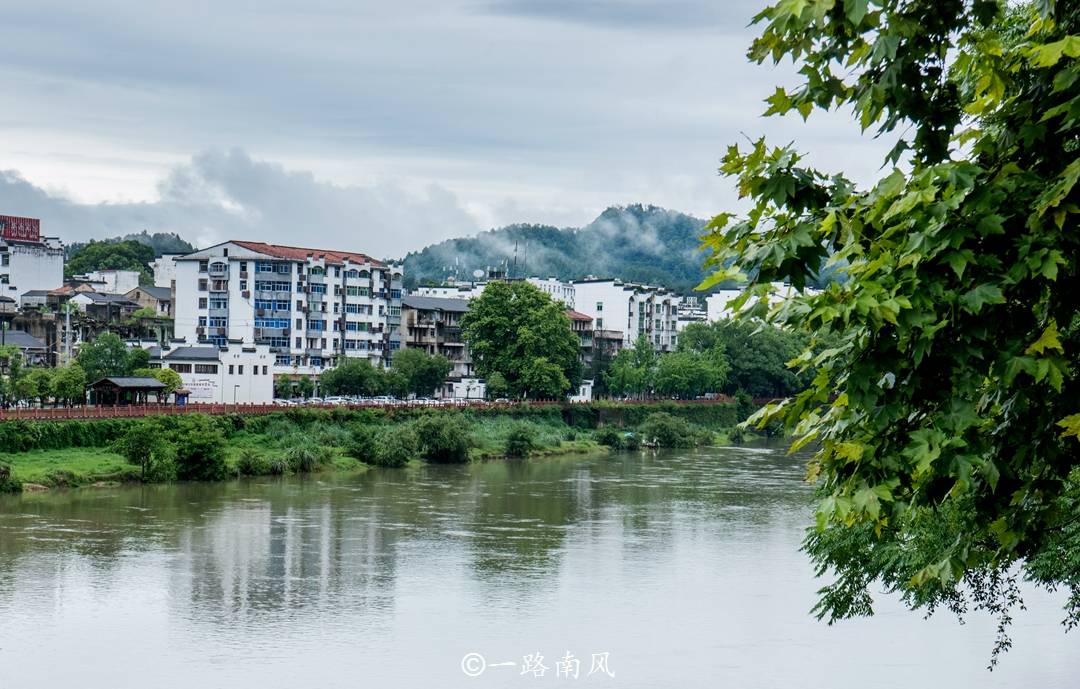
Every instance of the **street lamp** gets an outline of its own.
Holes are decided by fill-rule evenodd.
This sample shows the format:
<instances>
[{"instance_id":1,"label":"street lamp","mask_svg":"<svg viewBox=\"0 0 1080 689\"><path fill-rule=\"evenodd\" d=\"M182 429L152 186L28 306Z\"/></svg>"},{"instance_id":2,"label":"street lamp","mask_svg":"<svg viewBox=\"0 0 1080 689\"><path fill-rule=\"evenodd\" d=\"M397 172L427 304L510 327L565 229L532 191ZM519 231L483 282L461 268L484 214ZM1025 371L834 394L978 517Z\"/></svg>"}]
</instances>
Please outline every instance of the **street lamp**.
<instances>
[{"instance_id":1,"label":"street lamp","mask_svg":"<svg viewBox=\"0 0 1080 689\"><path fill-rule=\"evenodd\" d=\"M234 401L233 399L234 405L234 411L236 410L237 404L237 398L238 388L240 387L239 384L234 384Z\"/></svg>"}]
</instances>

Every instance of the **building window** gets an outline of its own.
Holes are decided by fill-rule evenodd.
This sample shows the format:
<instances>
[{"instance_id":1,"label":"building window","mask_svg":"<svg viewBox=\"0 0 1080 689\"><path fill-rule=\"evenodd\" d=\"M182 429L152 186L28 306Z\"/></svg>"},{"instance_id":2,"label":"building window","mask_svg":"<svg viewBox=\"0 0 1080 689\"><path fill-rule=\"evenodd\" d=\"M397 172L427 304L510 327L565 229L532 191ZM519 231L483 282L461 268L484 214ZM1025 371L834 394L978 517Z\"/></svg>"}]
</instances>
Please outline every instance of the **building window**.
<instances>
[{"instance_id":1,"label":"building window","mask_svg":"<svg viewBox=\"0 0 1080 689\"><path fill-rule=\"evenodd\" d=\"M320 367L323 365L323 361L322 357L318 357L312 356L314 357L310 357L310 365L314 367Z\"/></svg>"},{"instance_id":2,"label":"building window","mask_svg":"<svg viewBox=\"0 0 1080 689\"><path fill-rule=\"evenodd\" d=\"M275 359L275 365L282 366L291 366L291 357L288 355L277 355Z\"/></svg>"},{"instance_id":3,"label":"building window","mask_svg":"<svg viewBox=\"0 0 1080 689\"><path fill-rule=\"evenodd\" d=\"M244 371L244 366L242 365L238 365L238 375L243 375Z\"/></svg>"},{"instance_id":4,"label":"building window","mask_svg":"<svg viewBox=\"0 0 1080 689\"><path fill-rule=\"evenodd\" d=\"M203 297L201 297L198 301L198 307L199 309L203 309L207 308L207 302L208 302L207 298Z\"/></svg>"},{"instance_id":5,"label":"building window","mask_svg":"<svg viewBox=\"0 0 1080 689\"><path fill-rule=\"evenodd\" d=\"M192 365L184 363L172 363L168 365L170 368L178 373L191 373L192 369Z\"/></svg>"},{"instance_id":6,"label":"building window","mask_svg":"<svg viewBox=\"0 0 1080 689\"><path fill-rule=\"evenodd\" d=\"M209 307L213 309L228 309L228 299L214 298L209 300Z\"/></svg>"},{"instance_id":7,"label":"building window","mask_svg":"<svg viewBox=\"0 0 1080 689\"><path fill-rule=\"evenodd\" d=\"M401 297L401 290L399 289L391 289L390 292L390 298L393 299L400 299Z\"/></svg>"},{"instance_id":8,"label":"building window","mask_svg":"<svg viewBox=\"0 0 1080 689\"><path fill-rule=\"evenodd\" d=\"M257 317L255 320L255 328L264 328L287 329L289 326L289 320L285 318L265 318Z\"/></svg>"},{"instance_id":9,"label":"building window","mask_svg":"<svg viewBox=\"0 0 1080 689\"><path fill-rule=\"evenodd\" d=\"M228 319L224 317L211 317L209 320L210 327L214 327L223 328L227 327L227 323Z\"/></svg>"},{"instance_id":10,"label":"building window","mask_svg":"<svg viewBox=\"0 0 1080 689\"><path fill-rule=\"evenodd\" d=\"M245 291L248 289L248 281L245 279L241 279L239 283L240 290Z\"/></svg>"},{"instance_id":11,"label":"building window","mask_svg":"<svg viewBox=\"0 0 1080 689\"><path fill-rule=\"evenodd\" d=\"M228 368L228 373L229 375L233 375L234 373L234 365L229 365Z\"/></svg>"},{"instance_id":12,"label":"building window","mask_svg":"<svg viewBox=\"0 0 1080 689\"><path fill-rule=\"evenodd\" d=\"M268 373L268 369L267 365L263 365L262 367L262 371L263 375L267 375Z\"/></svg>"},{"instance_id":13,"label":"building window","mask_svg":"<svg viewBox=\"0 0 1080 689\"><path fill-rule=\"evenodd\" d=\"M204 273L208 271L208 260L199 260L199 272Z\"/></svg>"},{"instance_id":14,"label":"building window","mask_svg":"<svg viewBox=\"0 0 1080 689\"><path fill-rule=\"evenodd\" d=\"M205 316L199 316L198 319L198 326L203 327L207 326L207 317Z\"/></svg>"},{"instance_id":15,"label":"building window","mask_svg":"<svg viewBox=\"0 0 1080 689\"><path fill-rule=\"evenodd\" d=\"M218 366L215 364L194 364L194 372L201 374L216 374L218 371Z\"/></svg>"},{"instance_id":16,"label":"building window","mask_svg":"<svg viewBox=\"0 0 1080 689\"><path fill-rule=\"evenodd\" d=\"M295 340L295 348L299 349L302 348L302 338L300 337L296 337Z\"/></svg>"},{"instance_id":17,"label":"building window","mask_svg":"<svg viewBox=\"0 0 1080 689\"><path fill-rule=\"evenodd\" d=\"M600 302L596 302L596 311L600 313L603 309L603 303L602 301Z\"/></svg>"},{"instance_id":18,"label":"building window","mask_svg":"<svg viewBox=\"0 0 1080 689\"><path fill-rule=\"evenodd\" d=\"M259 374L259 370L257 365L252 367L253 369L253 375L257 375Z\"/></svg>"},{"instance_id":19,"label":"building window","mask_svg":"<svg viewBox=\"0 0 1080 689\"><path fill-rule=\"evenodd\" d=\"M307 324L307 329L314 331L325 331L326 327L325 321L319 320L309 320Z\"/></svg>"},{"instance_id":20,"label":"building window","mask_svg":"<svg viewBox=\"0 0 1080 689\"><path fill-rule=\"evenodd\" d=\"M598 329L602 329L603 327L603 318L597 318L596 321L596 328Z\"/></svg>"},{"instance_id":21,"label":"building window","mask_svg":"<svg viewBox=\"0 0 1080 689\"><path fill-rule=\"evenodd\" d=\"M207 289L208 283L207 279L199 279L198 283L198 287L199 291L206 291Z\"/></svg>"}]
</instances>

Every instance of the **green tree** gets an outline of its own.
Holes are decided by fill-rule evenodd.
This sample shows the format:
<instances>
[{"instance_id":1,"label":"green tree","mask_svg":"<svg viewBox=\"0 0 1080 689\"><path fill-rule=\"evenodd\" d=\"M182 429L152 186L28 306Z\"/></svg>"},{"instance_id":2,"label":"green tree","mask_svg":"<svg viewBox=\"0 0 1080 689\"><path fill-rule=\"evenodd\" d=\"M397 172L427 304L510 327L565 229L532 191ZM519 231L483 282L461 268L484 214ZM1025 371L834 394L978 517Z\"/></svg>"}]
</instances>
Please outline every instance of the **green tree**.
<instances>
[{"instance_id":1,"label":"green tree","mask_svg":"<svg viewBox=\"0 0 1080 689\"><path fill-rule=\"evenodd\" d=\"M131 425L126 432L117 439L113 446L113 450L124 457L131 463L140 467L142 481L146 482L149 473L153 473L154 464L171 463L175 453L175 448L164 438L160 428L154 423L150 421L140 421Z\"/></svg>"},{"instance_id":2,"label":"green tree","mask_svg":"<svg viewBox=\"0 0 1080 689\"><path fill-rule=\"evenodd\" d=\"M221 480L226 476L227 470L225 458L225 438L221 430L212 423L210 419L202 415L189 415L184 418L182 424L175 435L177 476L182 480L207 481Z\"/></svg>"},{"instance_id":3,"label":"green tree","mask_svg":"<svg viewBox=\"0 0 1080 689\"><path fill-rule=\"evenodd\" d=\"M1080 526L1076 519L1080 455L1080 326L1078 320L1080 177L1080 14L1074 1L1011 6L1002 1L938 2L931 0L851 0L844 2L780 2L757 15L765 29L749 51L753 60L794 58L805 81L794 90L778 89L769 99L769 114L852 107L863 128L876 128L880 136L903 127L882 177L867 189L805 165L793 147L769 148L763 140L728 150L721 171L735 177L752 210L743 221L723 213L709 224L710 263L718 271L702 285L751 278L742 300L750 315L815 337L834 336L833 345L814 356L812 340L797 359L814 374L812 384L787 403L763 409L757 420L782 419L800 446L819 443L809 467L821 493L815 528L805 544L819 571L837 578L822 590L817 612L830 620L872 612L869 587L881 581L913 607L989 610L1004 624L1019 599L1018 576L1048 588L1068 588L1067 622L1080 623ZM846 280L771 309L762 298L769 282L788 279L800 290L826 260L845 265ZM1003 628L996 651L1008 645Z\"/></svg>"},{"instance_id":4,"label":"green tree","mask_svg":"<svg viewBox=\"0 0 1080 689\"><path fill-rule=\"evenodd\" d=\"M293 380L285 376L279 376L274 381L274 393L275 397L283 399L291 399L294 394Z\"/></svg>"},{"instance_id":5,"label":"green tree","mask_svg":"<svg viewBox=\"0 0 1080 689\"><path fill-rule=\"evenodd\" d=\"M153 248L137 241L94 241L79 245L69 250L69 254L65 262L65 277L94 271L112 269L139 271L144 285L153 280L147 265L155 259L155 253Z\"/></svg>"},{"instance_id":6,"label":"green tree","mask_svg":"<svg viewBox=\"0 0 1080 689\"><path fill-rule=\"evenodd\" d=\"M84 371L87 378L91 383L105 377L126 375L132 368L129 364L140 363L138 354L135 360L129 358L127 348L119 337L115 334L106 332L99 335L92 341L85 343L81 346L76 360ZM148 355L142 366L136 366L135 368L145 367L148 363Z\"/></svg>"},{"instance_id":7,"label":"green tree","mask_svg":"<svg viewBox=\"0 0 1080 689\"><path fill-rule=\"evenodd\" d=\"M23 399L37 399L41 406L45 406L49 397L54 394L54 374L52 369L38 367L29 369L19 382L24 385L19 395Z\"/></svg>"},{"instance_id":8,"label":"green tree","mask_svg":"<svg viewBox=\"0 0 1080 689\"><path fill-rule=\"evenodd\" d=\"M85 400L87 381L87 377L82 367L74 362L67 366L56 369L53 375L53 395L58 401L62 400L69 405L77 403L82 404Z\"/></svg>"},{"instance_id":9,"label":"green tree","mask_svg":"<svg viewBox=\"0 0 1080 689\"><path fill-rule=\"evenodd\" d=\"M520 281L511 283L495 282L488 285L481 296L471 301L469 311L462 317L462 330L473 357L478 375L487 378L498 371L515 394L529 393L541 396L563 396L580 382L579 341L562 306L552 301L549 295L527 282Z\"/></svg>"},{"instance_id":10,"label":"green tree","mask_svg":"<svg viewBox=\"0 0 1080 689\"><path fill-rule=\"evenodd\" d=\"M485 379L485 394L488 399L496 399L505 398L512 393L504 376L498 372L494 372Z\"/></svg>"},{"instance_id":11,"label":"green tree","mask_svg":"<svg viewBox=\"0 0 1080 689\"><path fill-rule=\"evenodd\" d=\"M311 397L313 395L315 388L313 380L310 376L302 376L297 380L295 382L295 391L300 397L305 398Z\"/></svg>"},{"instance_id":12,"label":"green tree","mask_svg":"<svg viewBox=\"0 0 1080 689\"><path fill-rule=\"evenodd\" d=\"M653 346L645 335L640 335L632 347L621 350L613 359L605 378L608 389L616 395L628 395L641 398L653 390L657 355Z\"/></svg>"},{"instance_id":13,"label":"green tree","mask_svg":"<svg viewBox=\"0 0 1080 689\"><path fill-rule=\"evenodd\" d=\"M320 377L320 387L323 395L342 395L357 396L378 394L382 387L380 371L376 370L366 359L348 358L340 362L335 368L323 372Z\"/></svg>"},{"instance_id":14,"label":"green tree","mask_svg":"<svg viewBox=\"0 0 1080 689\"><path fill-rule=\"evenodd\" d=\"M0 371L4 375L0 375L0 391L3 395L4 404L10 404L15 402L19 399L20 380L24 373L22 365L22 353L18 348L12 345L0 346Z\"/></svg>"},{"instance_id":15,"label":"green tree","mask_svg":"<svg viewBox=\"0 0 1080 689\"><path fill-rule=\"evenodd\" d=\"M391 370L401 374L406 381L406 388L409 393L422 397L430 396L442 385L454 366L444 355L430 355L421 349L411 348L405 348L394 353L391 366Z\"/></svg>"},{"instance_id":16,"label":"green tree","mask_svg":"<svg viewBox=\"0 0 1080 689\"><path fill-rule=\"evenodd\" d=\"M655 390L662 395L684 399L693 399L709 392L719 392L724 385L730 368L721 347L706 352L680 351L664 354L658 357L655 374Z\"/></svg>"},{"instance_id":17,"label":"green tree","mask_svg":"<svg viewBox=\"0 0 1080 689\"><path fill-rule=\"evenodd\" d=\"M177 390L183 387L183 382L179 373L169 368L160 368L156 369L150 369L150 375L165 385L161 393L162 398L166 398Z\"/></svg>"}]
</instances>

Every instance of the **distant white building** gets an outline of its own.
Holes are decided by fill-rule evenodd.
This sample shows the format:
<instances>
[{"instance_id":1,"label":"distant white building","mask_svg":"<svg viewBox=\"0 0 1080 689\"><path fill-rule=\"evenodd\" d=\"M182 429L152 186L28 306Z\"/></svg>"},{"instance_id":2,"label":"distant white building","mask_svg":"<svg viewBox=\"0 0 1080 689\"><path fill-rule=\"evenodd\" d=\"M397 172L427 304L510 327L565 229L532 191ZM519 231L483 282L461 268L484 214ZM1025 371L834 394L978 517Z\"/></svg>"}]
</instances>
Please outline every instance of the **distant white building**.
<instances>
[{"instance_id":1,"label":"distant white building","mask_svg":"<svg viewBox=\"0 0 1080 689\"><path fill-rule=\"evenodd\" d=\"M574 283L561 281L553 277L546 278L530 277L525 280L547 293L556 301L561 301L568 309L575 309L575 299L576 291Z\"/></svg>"},{"instance_id":2,"label":"distant white building","mask_svg":"<svg viewBox=\"0 0 1080 689\"><path fill-rule=\"evenodd\" d=\"M729 303L743 294L741 289L729 289L727 290L720 290L706 297L706 305L707 317L710 322L728 319L736 315L734 310ZM770 286L769 305L772 307L800 293L792 285L780 282L773 282ZM820 290L808 287L801 293L810 295L819 294ZM750 298L742 308L746 309L753 305L754 299Z\"/></svg>"},{"instance_id":3,"label":"distant white building","mask_svg":"<svg viewBox=\"0 0 1080 689\"><path fill-rule=\"evenodd\" d=\"M165 288L171 288L176 278L176 259L182 254L164 254L153 261L150 265L153 272L154 286Z\"/></svg>"},{"instance_id":4,"label":"distant white building","mask_svg":"<svg viewBox=\"0 0 1080 689\"><path fill-rule=\"evenodd\" d=\"M679 300L678 307L678 314L676 324L677 332L681 332L689 325L695 323L703 323L708 321L707 309L703 305L701 300L695 296L684 296Z\"/></svg>"},{"instance_id":5,"label":"distant white building","mask_svg":"<svg viewBox=\"0 0 1080 689\"><path fill-rule=\"evenodd\" d=\"M34 290L50 290L63 286L64 252L62 243L56 237L41 237L39 219L0 215L0 295L18 302L24 293Z\"/></svg>"},{"instance_id":6,"label":"distant white building","mask_svg":"<svg viewBox=\"0 0 1080 689\"><path fill-rule=\"evenodd\" d=\"M100 284L94 287L95 291L111 294L125 294L139 286L140 275L138 271L109 269L89 272L84 275L76 276L77 279Z\"/></svg>"},{"instance_id":7,"label":"distant white building","mask_svg":"<svg viewBox=\"0 0 1080 689\"><path fill-rule=\"evenodd\" d=\"M274 396L274 366L275 356L265 344L250 345L232 344L223 348L210 345L194 346L175 344L167 348L150 347L150 368L168 368L177 372L183 382L183 388L189 391L189 403L270 403Z\"/></svg>"},{"instance_id":8,"label":"distant white building","mask_svg":"<svg viewBox=\"0 0 1080 689\"><path fill-rule=\"evenodd\" d=\"M673 351L677 344L677 323L679 311L679 296L665 288L624 282L612 279L587 279L574 282L576 310L594 319L594 329L598 331L619 331L623 333L623 347L631 347L642 334L651 342L657 351Z\"/></svg>"}]
</instances>

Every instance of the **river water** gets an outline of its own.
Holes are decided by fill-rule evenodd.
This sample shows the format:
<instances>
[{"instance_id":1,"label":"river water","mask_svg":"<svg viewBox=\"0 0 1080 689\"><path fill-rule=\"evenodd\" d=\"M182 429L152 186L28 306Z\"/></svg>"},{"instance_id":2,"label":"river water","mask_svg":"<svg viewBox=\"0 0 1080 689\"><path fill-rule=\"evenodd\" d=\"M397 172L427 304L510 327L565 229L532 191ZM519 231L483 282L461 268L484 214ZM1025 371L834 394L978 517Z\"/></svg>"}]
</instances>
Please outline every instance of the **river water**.
<instances>
[{"instance_id":1,"label":"river water","mask_svg":"<svg viewBox=\"0 0 1080 689\"><path fill-rule=\"evenodd\" d=\"M798 546L811 509L800 463L772 448L702 450L413 468L304 479L266 479L219 484L92 489L0 499L0 689L226 688L235 689L518 687L863 687L1069 687L1080 682L1076 635L1062 632L1060 599L1034 593L1013 627L1015 646L992 674L985 669L993 642L993 621L975 615L963 626L945 614L926 620L883 598L876 617L827 626L808 615L818 584Z\"/></svg>"}]
</instances>

